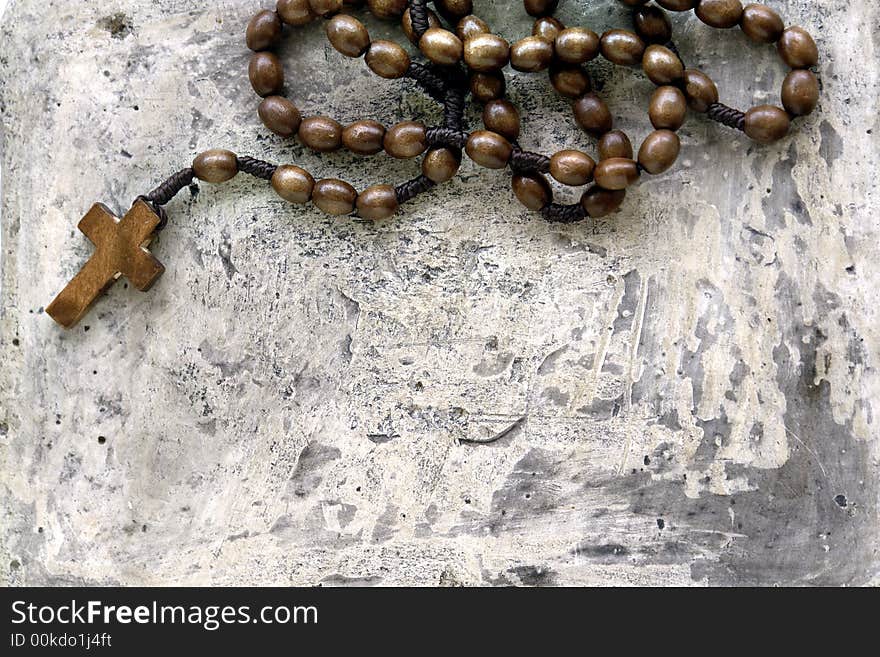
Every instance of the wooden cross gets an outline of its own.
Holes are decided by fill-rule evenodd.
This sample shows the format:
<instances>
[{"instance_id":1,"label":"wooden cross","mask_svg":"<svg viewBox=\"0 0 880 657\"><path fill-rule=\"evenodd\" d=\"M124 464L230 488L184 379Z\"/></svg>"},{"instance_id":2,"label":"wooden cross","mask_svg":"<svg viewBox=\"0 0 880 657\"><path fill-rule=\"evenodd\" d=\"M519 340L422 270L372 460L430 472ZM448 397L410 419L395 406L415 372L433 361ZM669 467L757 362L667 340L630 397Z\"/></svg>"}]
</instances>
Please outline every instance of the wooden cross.
<instances>
[{"instance_id":1,"label":"wooden cross","mask_svg":"<svg viewBox=\"0 0 880 657\"><path fill-rule=\"evenodd\" d=\"M79 223L78 227L96 247L95 253L80 271L46 309L47 314L65 328L70 329L86 314L91 306L115 281L124 275L138 290L147 291L165 271L164 266L145 248L153 238L160 219L147 203L139 199L121 221L104 204L95 204Z\"/></svg>"}]
</instances>

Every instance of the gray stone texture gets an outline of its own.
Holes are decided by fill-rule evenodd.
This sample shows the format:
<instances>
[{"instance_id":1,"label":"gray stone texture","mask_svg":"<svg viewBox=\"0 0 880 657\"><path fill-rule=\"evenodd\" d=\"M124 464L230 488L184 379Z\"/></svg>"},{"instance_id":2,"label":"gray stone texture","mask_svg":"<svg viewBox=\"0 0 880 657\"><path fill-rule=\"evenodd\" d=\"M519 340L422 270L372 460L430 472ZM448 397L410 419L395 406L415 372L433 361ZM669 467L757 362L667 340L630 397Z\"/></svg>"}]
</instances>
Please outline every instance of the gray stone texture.
<instances>
[{"instance_id":1,"label":"gray stone texture","mask_svg":"<svg viewBox=\"0 0 880 657\"><path fill-rule=\"evenodd\" d=\"M77 330L65 334L41 310L92 253L75 224L95 200L121 209L205 148L219 147L348 179L357 186L406 180L417 173L416 163L316 155L268 133L256 118L257 99L247 83L243 29L260 2L191 0L46 2L13 0L0 24L0 118L2 122L2 308L0 312L0 580L10 584L678 585L879 584L880 218L877 187L879 10L873 1L769 0L789 21L807 27L820 43L823 99L815 115L796 122L792 137L767 148L693 114L683 130L683 156L674 172L642 182L617 216L591 224L550 225L514 200L508 175L465 164L458 179L408 205L394 220L373 225L286 205L261 181L246 179L185 192L169 206L172 223L153 247L169 272L147 295L118 283ZM290 95L306 113L328 113L340 119L439 121L439 109L410 83L381 80L331 49L316 24L284 42ZM717 79L724 102L741 107L777 100L785 68L771 47L755 47L738 31L714 32L689 13L673 15L682 56ZM509 87L524 116L523 146L549 153L566 146L595 150L543 75L513 75ZM641 73L596 63L594 75L619 124L639 143L649 131L646 110L652 86ZM631 24L617 2L563 0L560 18L598 30ZM520 2L475 1L476 8L502 36L517 40L531 29ZM373 35L403 39L397 27L367 20Z\"/></svg>"}]
</instances>

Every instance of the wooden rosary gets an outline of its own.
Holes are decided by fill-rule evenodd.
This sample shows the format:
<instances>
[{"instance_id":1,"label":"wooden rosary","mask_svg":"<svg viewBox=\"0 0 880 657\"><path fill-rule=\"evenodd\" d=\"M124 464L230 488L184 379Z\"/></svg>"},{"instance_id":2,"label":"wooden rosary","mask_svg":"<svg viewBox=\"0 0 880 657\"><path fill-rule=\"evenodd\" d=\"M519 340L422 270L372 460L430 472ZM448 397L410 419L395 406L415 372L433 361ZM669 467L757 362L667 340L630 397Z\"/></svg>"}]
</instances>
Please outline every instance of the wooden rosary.
<instances>
[{"instance_id":1,"label":"wooden rosary","mask_svg":"<svg viewBox=\"0 0 880 657\"><path fill-rule=\"evenodd\" d=\"M139 290L148 290L165 270L146 248L168 221L164 206L195 179L208 183L224 183L242 172L269 181L280 197L296 205L311 202L329 215L356 215L367 220L384 220L395 214L401 204L457 175L463 151L477 164L490 169L511 168L514 194L525 207L540 212L547 221L568 223L610 215L621 207L627 189L644 174L659 175L672 167L681 151L677 132L684 123L688 107L765 145L787 136L792 118L812 113L819 100L819 83L811 68L818 64L818 47L804 28L786 27L777 12L761 4L742 5L741 0L655 0L618 0L632 8L635 30L611 29L601 36L585 27L566 27L553 16L559 0L524 0L525 10L536 19L531 35L510 45L472 12L472 0L433 0L437 13L427 8L427 0L278 0L276 10L261 10L247 26L246 43L253 53L248 70L252 87L262 99L257 113L267 128L282 137L295 137L316 152L332 152L344 147L363 157L384 152L394 158L407 159L423 155L421 176L399 185L377 184L359 192L349 183L333 178L317 179L297 165L276 165L220 149L198 154L191 167L174 174L154 191L138 198L122 219L97 203L78 224L97 249L86 265L47 308L47 313L64 328L72 328L114 281L124 275ZM344 56L364 59L371 71L386 79L412 79L443 107L443 124L432 128L411 120L387 128L374 120L360 120L345 126L327 116L302 117L295 104L281 95L284 88L283 65L273 51L287 27L305 26L319 17L327 19L326 34L332 46ZM782 84L782 107L761 104L744 113L720 103L718 90L709 75L685 66L672 41L672 26L664 10L679 12L693 10L702 22L719 30L739 26L752 41L774 45L791 70ZM520 119L517 108L505 97L506 83L503 71L507 65L520 72L548 71L553 88L572 101L576 123L598 141L598 159L578 150L565 149L549 156L523 150L519 145ZM614 129L611 110L593 90L585 65L600 55L617 66L640 66L657 88L649 101L648 114L653 129L636 153L626 133ZM401 20L403 32L429 61L414 63L404 47L389 40L372 40L364 24L344 11L363 5L379 19ZM588 187L577 204L555 204L547 174L563 186ZM483 128L469 133L463 125L467 94L484 104Z\"/></svg>"}]
</instances>

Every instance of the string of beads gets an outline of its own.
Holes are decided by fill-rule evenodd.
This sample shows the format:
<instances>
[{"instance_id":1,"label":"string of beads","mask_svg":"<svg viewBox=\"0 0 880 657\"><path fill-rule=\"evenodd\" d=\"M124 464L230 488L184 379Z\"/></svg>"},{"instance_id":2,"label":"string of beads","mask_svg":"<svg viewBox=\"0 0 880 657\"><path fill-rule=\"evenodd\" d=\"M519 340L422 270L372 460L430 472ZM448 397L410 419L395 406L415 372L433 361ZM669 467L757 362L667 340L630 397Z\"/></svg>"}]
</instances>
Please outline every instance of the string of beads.
<instances>
[{"instance_id":1,"label":"string of beads","mask_svg":"<svg viewBox=\"0 0 880 657\"><path fill-rule=\"evenodd\" d=\"M473 13L472 0L434 0L432 11L425 0L278 0L275 9L258 11L247 27L246 44L254 52L247 70L252 87L261 98L257 114L268 129L322 154L344 148L359 156L387 155L399 159L422 157L420 176L399 185L375 184L359 192L350 184L337 178L316 179L303 168L288 164L279 166L223 150L210 150L195 157L192 167L178 172L143 199L152 205L166 222L163 206L195 179L210 183L224 183L242 172L270 181L278 196L296 205L309 202L330 215L356 214L365 220L383 220L397 213L400 205L456 176L464 154L483 168L512 170L513 191L522 204L550 221L567 223L606 216L620 209L627 190L645 174L658 175L668 171L679 157L681 145L677 132L685 123L688 108L766 145L787 136L793 118L813 112L819 102L820 84L811 69L819 63L818 48L810 35L801 27L786 27L780 16L767 6L727 0L617 0L632 8L634 30L612 29L600 35L586 27L566 27L554 16L559 0L524 0L525 11L536 19L531 34L511 44ZM284 65L273 51L287 31L307 25L320 18L326 19L325 32L334 49L346 57L363 59L369 70L386 79L410 79L443 107L443 124L431 128L418 121L404 121L390 127L368 118L345 125L326 115L304 116L285 95ZM782 107L761 104L743 112L720 103L717 86L704 71L686 67L673 41L672 24L667 13L694 11L700 21L718 30L738 27L756 44L773 44L791 70L782 84ZM506 97L507 82L504 71L507 66L519 72L547 72L554 90L571 100L576 125L596 140L596 157L575 149L564 149L549 156L525 150L520 146L521 121L517 107ZM613 112L594 89L586 65L600 56L618 66L639 67L656 86L648 105L648 117L653 129L636 151L626 133L614 127ZM400 21L404 34L428 61L415 63L404 47L390 40L372 39L365 25L349 12L363 5L377 18ZM560 185L586 188L577 204L554 203L553 186L547 176ZM463 123L467 96L483 105L482 128L469 132Z\"/></svg>"}]
</instances>

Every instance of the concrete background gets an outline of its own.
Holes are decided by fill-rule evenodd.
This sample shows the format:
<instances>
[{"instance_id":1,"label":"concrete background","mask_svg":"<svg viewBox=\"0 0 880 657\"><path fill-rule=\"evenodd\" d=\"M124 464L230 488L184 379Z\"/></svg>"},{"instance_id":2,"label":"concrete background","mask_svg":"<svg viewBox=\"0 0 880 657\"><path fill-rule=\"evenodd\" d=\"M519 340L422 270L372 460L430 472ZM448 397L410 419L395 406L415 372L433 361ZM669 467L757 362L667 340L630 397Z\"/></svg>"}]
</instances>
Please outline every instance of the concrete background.
<instances>
[{"instance_id":1,"label":"concrete background","mask_svg":"<svg viewBox=\"0 0 880 657\"><path fill-rule=\"evenodd\" d=\"M121 208L207 147L222 147L365 184L408 179L416 164L315 155L267 133L256 117L257 100L247 84L243 30L258 1L94 0L70 3L12 0L0 26L0 117L2 121L2 314L0 318L1 580L13 584L619 584L878 584L880 242L876 182L879 12L874 2L771 0L769 4L816 35L822 51L823 104L782 143L764 148L694 115L683 130L683 156L676 170L638 186L619 215L594 225L550 226L513 200L508 175L464 167L459 179L407 206L395 220L373 226L286 205L254 179L184 193L169 206L172 224L153 248L169 272L148 295L118 284L75 332L63 333L41 310L92 253L75 224L95 200ZM306 113L326 112L341 120L438 120L438 110L410 84L379 80L362 64L335 54L316 25L284 43L291 96ZM736 30L719 35L688 14L673 16L684 59L713 75L729 105L776 102L785 69L771 48L754 47ZM544 76L516 76L509 85L525 116L523 145L549 153L566 145L594 150ZM649 132L646 109L652 85L640 73L598 64L593 71L620 124L638 142ZM597 29L630 24L618 3L563 0L562 19ZM530 30L520 3L476 1L477 11L510 40ZM375 36L400 32L368 22Z\"/></svg>"}]
</instances>

